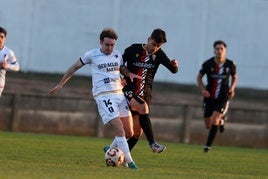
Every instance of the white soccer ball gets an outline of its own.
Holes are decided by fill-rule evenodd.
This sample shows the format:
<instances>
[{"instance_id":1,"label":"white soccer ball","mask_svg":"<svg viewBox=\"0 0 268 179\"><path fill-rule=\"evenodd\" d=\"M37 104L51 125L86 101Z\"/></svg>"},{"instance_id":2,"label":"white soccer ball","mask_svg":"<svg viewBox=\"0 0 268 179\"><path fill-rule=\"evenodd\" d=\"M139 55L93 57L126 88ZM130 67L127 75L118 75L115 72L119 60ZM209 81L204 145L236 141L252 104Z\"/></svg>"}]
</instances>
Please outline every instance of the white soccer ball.
<instances>
[{"instance_id":1,"label":"white soccer ball","mask_svg":"<svg viewBox=\"0 0 268 179\"><path fill-rule=\"evenodd\" d=\"M106 151L105 156L106 165L109 166L114 166L112 167L120 166L124 161L124 154L121 149L117 148L119 147L113 147L115 148L111 148Z\"/></svg>"}]
</instances>

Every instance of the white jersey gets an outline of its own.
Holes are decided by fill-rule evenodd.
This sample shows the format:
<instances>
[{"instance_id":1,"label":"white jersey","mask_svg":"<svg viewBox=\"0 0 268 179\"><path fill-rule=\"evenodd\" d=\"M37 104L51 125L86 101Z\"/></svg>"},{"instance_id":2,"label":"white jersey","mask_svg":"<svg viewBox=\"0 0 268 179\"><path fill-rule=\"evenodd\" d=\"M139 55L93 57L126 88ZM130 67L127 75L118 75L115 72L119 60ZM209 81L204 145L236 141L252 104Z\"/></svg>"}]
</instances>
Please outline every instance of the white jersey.
<instances>
[{"instance_id":1,"label":"white jersey","mask_svg":"<svg viewBox=\"0 0 268 179\"><path fill-rule=\"evenodd\" d=\"M0 49L0 62L5 61L8 63L8 67L7 70L18 71L20 67L19 68L19 63L18 63L14 53L12 50L5 46L3 47L5 48ZM4 88L5 84L5 78L6 70L1 68L0 66L0 88Z\"/></svg>"},{"instance_id":2,"label":"white jersey","mask_svg":"<svg viewBox=\"0 0 268 179\"><path fill-rule=\"evenodd\" d=\"M84 64L90 64L92 71L92 85L93 83L92 92L93 96L95 96L101 93L106 92L113 91L122 90L122 88L120 76L120 66L123 65L123 61L122 56L120 52L115 50L109 55L106 55L98 48L89 51L84 54L81 58L81 62Z\"/></svg>"}]
</instances>

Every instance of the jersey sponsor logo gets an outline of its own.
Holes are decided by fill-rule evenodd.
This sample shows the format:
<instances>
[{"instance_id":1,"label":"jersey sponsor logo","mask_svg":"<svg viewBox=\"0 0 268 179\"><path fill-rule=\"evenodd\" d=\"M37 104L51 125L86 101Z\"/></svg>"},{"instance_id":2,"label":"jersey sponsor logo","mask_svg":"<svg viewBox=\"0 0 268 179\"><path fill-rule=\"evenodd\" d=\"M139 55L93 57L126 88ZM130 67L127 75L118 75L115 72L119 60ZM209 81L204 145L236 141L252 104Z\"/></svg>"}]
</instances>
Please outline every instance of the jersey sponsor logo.
<instances>
[{"instance_id":1,"label":"jersey sponsor logo","mask_svg":"<svg viewBox=\"0 0 268 179\"><path fill-rule=\"evenodd\" d=\"M117 71L119 71L119 63L117 62L110 62L112 63L107 63L99 64L98 67L100 70L106 68L106 72Z\"/></svg>"},{"instance_id":2,"label":"jersey sponsor logo","mask_svg":"<svg viewBox=\"0 0 268 179\"><path fill-rule=\"evenodd\" d=\"M155 65L154 64L146 63L138 62L134 62L133 65L137 67L144 68L149 68L150 69L155 67Z\"/></svg>"},{"instance_id":3,"label":"jersey sponsor logo","mask_svg":"<svg viewBox=\"0 0 268 179\"><path fill-rule=\"evenodd\" d=\"M212 74L211 77L215 79L226 79L228 77L226 75L216 74Z\"/></svg>"},{"instance_id":4,"label":"jersey sponsor logo","mask_svg":"<svg viewBox=\"0 0 268 179\"><path fill-rule=\"evenodd\" d=\"M105 84L108 83L110 83L110 78L104 78L103 80Z\"/></svg>"}]
</instances>

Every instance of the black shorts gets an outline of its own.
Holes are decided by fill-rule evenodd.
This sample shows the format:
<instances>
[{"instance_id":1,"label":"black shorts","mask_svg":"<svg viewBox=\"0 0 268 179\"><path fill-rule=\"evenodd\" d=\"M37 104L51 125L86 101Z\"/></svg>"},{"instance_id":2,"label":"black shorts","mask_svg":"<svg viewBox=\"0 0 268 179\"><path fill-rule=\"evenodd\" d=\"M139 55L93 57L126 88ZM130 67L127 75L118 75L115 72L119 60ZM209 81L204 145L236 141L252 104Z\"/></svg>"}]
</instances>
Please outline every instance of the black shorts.
<instances>
[{"instance_id":1,"label":"black shorts","mask_svg":"<svg viewBox=\"0 0 268 179\"><path fill-rule=\"evenodd\" d=\"M133 97L138 103L143 104L144 104L144 100L136 94L135 93L134 91L129 88L125 86L123 89L123 92L128 101L130 101Z\"/></svg>"},{"instance_id":2,"label":"black shorts","mask_svg":"<svg viewBox=\"0 0 268 179\"><path fill-rule=\"evenodd\" d=\"M203 116L205 118L212 116L213 112L216 111L220 113L223 113L226 107L227 103L228 100L216 99L205 98L204 97L203 104L202 108L204 113Z\"/></svg>"}]
</instances>

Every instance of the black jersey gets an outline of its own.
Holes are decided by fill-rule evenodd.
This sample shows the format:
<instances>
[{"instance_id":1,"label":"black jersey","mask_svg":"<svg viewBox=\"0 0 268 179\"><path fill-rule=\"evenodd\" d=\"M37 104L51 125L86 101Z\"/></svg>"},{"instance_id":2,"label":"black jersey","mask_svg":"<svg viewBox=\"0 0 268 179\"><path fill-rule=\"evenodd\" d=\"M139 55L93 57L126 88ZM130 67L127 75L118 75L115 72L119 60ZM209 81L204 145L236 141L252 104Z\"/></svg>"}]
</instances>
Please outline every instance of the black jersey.
<instances>
[{"instance_id":1,"label":"black jersey","mask_svg":"<svg viewBox=\"0 0 268 179\"><path fill-rule=\"evenodd\" d=\"M152 55L148 55L146 51L143 47L144 44L132 44L130 47L126 48L124 53L123 56L123 60L127 67L129 71L140 76L142 76L142 80L138 79L134 79L132 83L129 78L126 78L127 86L130 89L140 96L148 103L150 103L151 97L152 85L154 78L155 75L160 64L162 64L163 65L173 73L176 73L178 69L175 67L171 65L170 60L164 52L164 51L160 49L156 53Z\"/></svg>"},{"instance_id":2,"label":"black jersey","mask_svg":"<svg viewBox=\"0 0 268 179\"><path fill-rule=\"evenodd\" d=\"M201 69L200 70L200 74L204 75L205 73L207 77L207 84L206 89L210 92L211 96L210 98L215 99L221 99L225 100L228 98L229 84L229 80L230 76L234 76L236 73L236 65L231 60L227 59L224 63L219 65L214 61L214 57L212 57L204 62Z\"/></svg>"}]
</instances>

